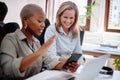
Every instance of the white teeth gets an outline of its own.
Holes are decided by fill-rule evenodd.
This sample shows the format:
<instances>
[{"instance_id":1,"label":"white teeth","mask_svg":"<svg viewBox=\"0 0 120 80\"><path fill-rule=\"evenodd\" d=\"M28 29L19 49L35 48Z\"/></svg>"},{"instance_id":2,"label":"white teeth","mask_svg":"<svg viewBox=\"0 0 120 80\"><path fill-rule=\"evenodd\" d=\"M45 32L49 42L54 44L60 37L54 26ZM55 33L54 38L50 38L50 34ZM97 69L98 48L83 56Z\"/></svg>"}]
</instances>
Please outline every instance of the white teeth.
<instances>
[{"instance_id":1,"label":"white teeth","mask_svg":"<svg viewBox=\"0 0 120 80\"><path fill-rule=\"evenodd\" d=\"M40 30L41 34L43 30Z\"/></svg>"},{"instance_id":2,"label":"white teeth","mask_svg":"<svg viewBox=\"0 0 120 80\"><path fill-rule=\"evenodd\" d=\"M70 26L70 24L66 24L66 26Z\"/></svg>"}]
</instances>

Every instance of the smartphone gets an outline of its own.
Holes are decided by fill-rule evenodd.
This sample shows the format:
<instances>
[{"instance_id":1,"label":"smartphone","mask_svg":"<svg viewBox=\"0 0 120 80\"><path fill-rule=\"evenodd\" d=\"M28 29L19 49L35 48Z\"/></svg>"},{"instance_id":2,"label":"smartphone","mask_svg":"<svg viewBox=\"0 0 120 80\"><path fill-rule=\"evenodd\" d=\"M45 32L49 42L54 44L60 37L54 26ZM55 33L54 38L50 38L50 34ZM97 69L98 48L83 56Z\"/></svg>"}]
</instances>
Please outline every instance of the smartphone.
<instances>
[{"instance_id":1,"label":"smartphone","mask_svg":"<svg viewBox=\"0 0 120 80\"><path fill-rule=\"evenodd\" d=\"M62 69L65 70L66 70L66 65L67 67L69 63L73 62L77 62L81 56L83 54L77 53L72 53L70 58L68 58L68 59L65 64L64 64Z\"/></svg>"}]
</instances>

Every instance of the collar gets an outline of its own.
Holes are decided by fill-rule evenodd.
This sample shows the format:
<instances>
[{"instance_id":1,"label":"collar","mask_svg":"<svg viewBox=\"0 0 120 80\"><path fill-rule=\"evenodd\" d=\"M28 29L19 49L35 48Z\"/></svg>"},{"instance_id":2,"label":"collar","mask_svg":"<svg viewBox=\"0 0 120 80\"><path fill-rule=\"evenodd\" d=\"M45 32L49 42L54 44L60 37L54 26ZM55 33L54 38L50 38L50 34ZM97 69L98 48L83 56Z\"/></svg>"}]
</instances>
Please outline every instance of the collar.
<instances>
[{"instance_id":1,"label":"collar","mask_svg":"<svg viewBox=\"0 0 120 80\"><path fill-rule=\"evenodd\" d=\"M67 35L64 31L61 25L60 30L60 34L63 35ZM72 34L72 30L70 28L70 31L68 35L71 35Z\"/></svg>"},{"instance_id":2,"label":"collar","mask_svg":"<svg viewBox=\"0 0 120 80\"><path fill-rule=\"evenodd\" d=\"M15 33L20 40L23 40L27 39L23 32L19 29L18 28L15 32ZM33 35L33 41L36 42L40 42L36 39Z\"/></svg>"}]
</instances>

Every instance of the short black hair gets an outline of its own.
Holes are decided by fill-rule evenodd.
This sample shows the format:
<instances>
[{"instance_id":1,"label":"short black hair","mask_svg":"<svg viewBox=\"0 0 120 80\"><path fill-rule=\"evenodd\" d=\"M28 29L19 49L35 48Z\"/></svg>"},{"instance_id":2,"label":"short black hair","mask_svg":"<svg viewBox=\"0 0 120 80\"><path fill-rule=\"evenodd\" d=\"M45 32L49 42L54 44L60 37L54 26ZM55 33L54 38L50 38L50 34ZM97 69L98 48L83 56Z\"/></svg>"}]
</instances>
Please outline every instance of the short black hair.
<instances>
[{"instance_id":1,"label":"short black hair","mask_svg":"<svg viewBox=\"0 0 120 80\"><path fill-rule=\"evenodd\" d=\"M8 11L8 7L7 6L4 2L0 2L0 21L3 21Z\"/></svg>"}]
</instances>

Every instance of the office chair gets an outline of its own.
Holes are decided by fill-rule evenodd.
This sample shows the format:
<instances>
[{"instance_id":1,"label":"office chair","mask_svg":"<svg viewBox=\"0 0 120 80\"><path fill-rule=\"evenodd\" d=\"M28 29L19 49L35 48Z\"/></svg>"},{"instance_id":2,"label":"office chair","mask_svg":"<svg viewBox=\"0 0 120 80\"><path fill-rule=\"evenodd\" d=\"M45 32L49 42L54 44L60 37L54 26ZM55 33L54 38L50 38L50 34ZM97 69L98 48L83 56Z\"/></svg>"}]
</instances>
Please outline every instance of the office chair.
<instances>
[{"instance_id":1,"label":"office chair","mask_svg":"<svg viewBox=\"0 0 120 80\"><path fill-rule=\"evenodd\" d=\"M84 32L86 31L80 31L80 44L82 45L84 37Z\"/></svg>"},{"instance_id":2,"label":"office chair","mask_svg":"<svg viewBox=\"0 0 120 80\"><path fill-rule=\"evenodd\" d=\"M3 27L5 31L5 35L9 33L11 33L15 31L16 29L20 29L20 27L18 23L14 22L8 22L10 23L6 23Z\"/></svg>"},{"instance_id":3,"label":"office chair","mask_svg":"<svg viewBox=\"0 0 120 80\"><path fill-rule=\"evenodd\" d=\"M0 28L0 45L1 43L1 42L4 36L5 36L5 32L3 27L1 25Z\"/></svg>"},{"instance_id":4,"label":"office chair","mask_svg":"<svg viewBox=\"0 0 120 80\"><path fill-rule=\"evenodd\" d=\"M40 42L41 46L44 42L44 38L45 32L47 28L50 24L50 21L46 18L45 22L45 26L43 30L43 31L40 36L35 36Z\"/></svg>"}]
</instances>

